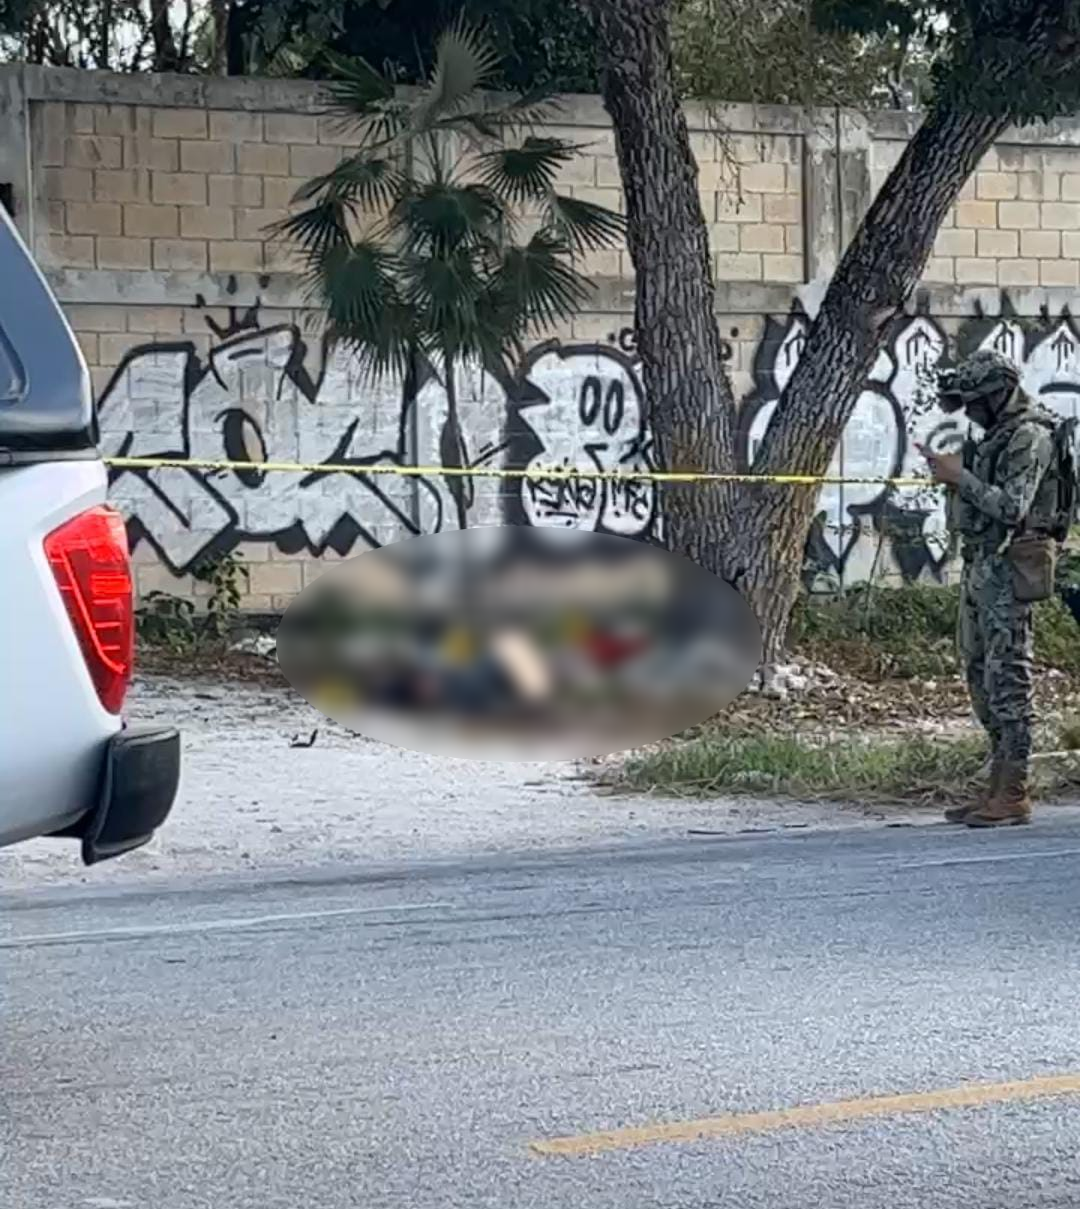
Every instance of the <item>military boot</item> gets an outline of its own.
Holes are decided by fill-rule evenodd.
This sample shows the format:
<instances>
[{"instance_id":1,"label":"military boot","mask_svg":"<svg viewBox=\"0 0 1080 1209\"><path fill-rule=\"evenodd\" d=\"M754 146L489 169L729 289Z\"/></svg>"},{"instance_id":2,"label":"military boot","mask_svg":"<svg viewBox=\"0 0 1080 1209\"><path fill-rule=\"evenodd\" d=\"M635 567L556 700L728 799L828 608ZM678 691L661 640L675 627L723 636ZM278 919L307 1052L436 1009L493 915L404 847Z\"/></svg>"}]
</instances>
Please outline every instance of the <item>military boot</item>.
<instances>
[{"instance_id":1,"label":"military boot","mask_svg":"<svg viewBox=\"0 0 1080 1209\"><path fill-rule=\"evenodd\" d=\"M986 805L967 814L963 821L970 828L985 828L1025 824L1031 821L1031 803L1029 795L1027 766L1023 763L1003 762L996 788Z\"/></svg>"},{"instance_id":2,"label":"military boot","mask_svg":"<svg viewBox=\"0 0 1080 1209\"><path fill-rule=\"evenodd\" d=\"M947 823L954 824L960 824L964 822L969 814L985 810L998 792L1001 769L1001 761L994 757L991 763L988 786L980 792L975 802L968 802L949 807L944 812L944 817Z\"/></svg>"}]
</instances>

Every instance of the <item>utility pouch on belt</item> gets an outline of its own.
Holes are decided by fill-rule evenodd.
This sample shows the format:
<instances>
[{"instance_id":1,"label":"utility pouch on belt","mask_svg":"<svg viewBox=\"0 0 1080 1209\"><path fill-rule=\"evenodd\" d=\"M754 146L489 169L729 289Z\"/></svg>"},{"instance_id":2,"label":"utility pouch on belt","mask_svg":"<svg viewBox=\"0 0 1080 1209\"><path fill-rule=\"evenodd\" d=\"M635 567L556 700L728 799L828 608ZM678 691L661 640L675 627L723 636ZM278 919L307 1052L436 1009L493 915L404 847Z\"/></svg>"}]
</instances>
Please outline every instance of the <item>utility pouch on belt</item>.
<instances>
[{"instance_id":1,"label":"utility pouch on belt","mask_svg":"<svg viewBox=\"0 0 1080 1209\"><path fill-rule=\"evenodd\" d=\"M1033 536L1014 538L1006 549L1005 556L1010 568L1014 598L1020 603L1034 603L1046 600L1053 596L1057 554L1057 544L1053 539Z\"/></svg>"}]
</instances>

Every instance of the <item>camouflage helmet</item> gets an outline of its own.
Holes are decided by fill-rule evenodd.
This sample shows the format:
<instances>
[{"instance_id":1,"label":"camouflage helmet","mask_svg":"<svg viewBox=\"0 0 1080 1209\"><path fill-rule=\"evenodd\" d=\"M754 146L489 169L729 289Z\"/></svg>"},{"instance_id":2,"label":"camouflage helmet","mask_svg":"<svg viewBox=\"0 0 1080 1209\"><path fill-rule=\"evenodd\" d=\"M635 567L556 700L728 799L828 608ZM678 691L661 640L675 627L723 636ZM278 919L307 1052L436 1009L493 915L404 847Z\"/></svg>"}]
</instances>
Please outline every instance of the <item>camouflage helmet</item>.
<instances>
[{"instance_id":1,"label":"camouflage helmet","mask_svg":"<svg viewBox=\"0 0 1080 1209\"><path fill-rule=\"evenodd\" d=\"M940 378L940 403L943 410L951 413L983 398L1005 392L1010 395L1019 386L1020 374L1016 365L1001 353L991 350L979 350L964 359L954 370L944 371Z\"/></svg>"}]
</instances>

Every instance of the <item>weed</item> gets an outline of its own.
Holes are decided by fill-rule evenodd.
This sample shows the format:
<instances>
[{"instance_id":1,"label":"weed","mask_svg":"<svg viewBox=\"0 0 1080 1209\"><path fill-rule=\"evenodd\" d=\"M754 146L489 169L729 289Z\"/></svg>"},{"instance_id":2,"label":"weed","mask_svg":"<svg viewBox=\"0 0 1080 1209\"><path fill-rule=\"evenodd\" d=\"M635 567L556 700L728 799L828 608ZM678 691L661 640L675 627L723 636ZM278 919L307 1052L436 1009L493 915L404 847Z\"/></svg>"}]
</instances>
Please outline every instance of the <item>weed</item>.
<instances>
[{"instance_id":1,"label":"weed","mask_svg":"<svg viewBox=\"0 0 1080 1209\"><path fill-rule=\"evenodd\" d=\"M197 613L193 601L160 591L152 591L146 594L136 612L137 635L142 643L174 654L193 653L208 644L219 645L226 639L237 618L242 597L240 582L249 580L249 572L234 554L211 556L194 567L191 574L198 581L210 585L211 590L204 613Z\"/></svg>"},{"instance_id":2,"label":"weed","mask_svg":"<svg viewBox=\"0 0 1080 1209\"><path fill-rule=\"evenodd\" d=\"M851 740L814 743L794 735L712 735L631 759L621 768L615 789L658 791L671 796L750 796L847 801L902 802L936 805L971 797L983 781L987 756L985 744L976 738L949 739L907 738L890 741ZM1080 768L1040 766L1038 774L1041 791L1050 796L1080 787Z\"/></svg>"}]
</instances>

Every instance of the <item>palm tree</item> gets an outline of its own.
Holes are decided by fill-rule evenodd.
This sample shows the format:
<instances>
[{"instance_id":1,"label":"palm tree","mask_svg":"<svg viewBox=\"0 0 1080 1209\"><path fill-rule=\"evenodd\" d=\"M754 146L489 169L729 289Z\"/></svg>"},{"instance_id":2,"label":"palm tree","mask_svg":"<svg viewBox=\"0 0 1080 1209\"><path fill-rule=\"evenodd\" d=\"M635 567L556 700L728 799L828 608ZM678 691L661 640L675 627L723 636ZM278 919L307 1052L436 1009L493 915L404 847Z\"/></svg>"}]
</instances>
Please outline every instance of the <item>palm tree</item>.
<instances>
[{"instance_id":1,"label":"palm tree","mask_svg":"<svg viewBox=\"0 0 1080 1209\"><path fill-rule=\"evenodd\" d=\"M537 327L549 330L572 315L590 296L591 282L576 266L580 254L622 242L623 216L588 200L560 195L554 187L560 168L580 151L576 145L531 131L557 107L549 97L530 96L498 101L486 94L499 62L483 35L460 20L439 37L430 80L410 96L399 96L392 82L363 61L333 59L332 106L342 122L357 127L359 149L325 174L306 182L294 199L305 207L277 225L277 233L302 248L313 300L324 311L329 342L346 344L373 378L391 372L411 381L424 361L440 367L447 401L447 419L440 444L444 467L465 465L454 370L465 361L491 368L521 357L526 337ZM450 476L447 486L456 501L461 528L472 500L471 480Z\"/></svg>"}]
</instances>

